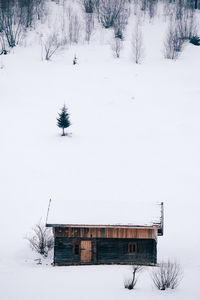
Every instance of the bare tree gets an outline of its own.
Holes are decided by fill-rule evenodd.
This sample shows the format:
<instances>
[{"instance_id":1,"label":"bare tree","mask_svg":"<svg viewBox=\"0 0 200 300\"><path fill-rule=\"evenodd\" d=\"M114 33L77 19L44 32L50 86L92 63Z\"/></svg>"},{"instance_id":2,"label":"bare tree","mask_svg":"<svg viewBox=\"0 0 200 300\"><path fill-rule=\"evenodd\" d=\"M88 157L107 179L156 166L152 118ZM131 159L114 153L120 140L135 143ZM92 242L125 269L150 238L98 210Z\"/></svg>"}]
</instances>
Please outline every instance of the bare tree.
<instances>
[{"instance_id":1,"label":"bare tree","mask_svg":"<svg viewBox=\"0 0 200 300\"><path fill-rule=\"evenodd\" d=\"M88 14L94 13L95 7L95 0L81 0L83 8L84 8L85 13L90 13Z\"/></svg>"},{"instance_id":2,"label":"bare tree","mask_svg":"<svg viewBox=\"0 0 200 300\"><path fill-rule=\"evenodd\" d=\"M80 23L79 18L77 14L73 14L70 19L69 22L69 42L72 43L78 43L80 38L81 25L81 21Z\"/></svg>"},{"instance_id":3,"label":"bare tree","mask_svg":"<svg viewBox=\"0 0 200 300\"><path fill-rule=\"evenodd\" d=\"M12 48L16 46L22 39L24 35L26 29L33 26L35 19L39 19L39 12L44 11L44 0L0 0L0 31L3 32L5 38L6 38L8 45Z\"/></svg>"},{"instance_id":4,"label":"bare tree","mask_svg":"<svg viewBox=\"0 0 200 300\"><path fill-rule=\"evenodd\" d=\"M197 27L195 18L194 11L190 9L185 9L182 14L182 15L181 19L177 20L177 25L179 28L180 35L184 41L185 40L190 39L191 37L197 33Z\"/></svg>"},{"instance_id":5,"label":"bare tree","mask_svg":"<svg viewBox=\"0 0 200 300\"><path fill-rule=\"evenodd\" d=\"M144 55L143 40L142 35L142 31L141 26L139 20L137 20L135 24L134 31L133 30L131 45L132 43L132 55L135 62L137 64L141 63Z\"/></svg>"},{"instance_id":6,"label":"bare tree","mask_svg":"<svg viewBox=\"0 0 200 300\"><path fill-rule=\"evenodd\" d=\"M148 0L148 9L149 17L152 18L154 17L156 13L158 0Z\"/></svg>"},{"instance_id":7,"label":"bare tree","mask_svg":"<svg viewBox=\"0 0 200 300\"><path fill-rule=\"evenodd\" d=\"M4 54L5 55L8 53L6 45L7 45L5 39L4 32L2 31L0 31L0 47L1 47L0 51L0 55Z\"/></svg>"},{"instance_id":8,"label":"bare tree","mask_svg":"<svg viewBox=\"0 0 200 300\"><path fill-rule=\"evenodd\" d=\"M155 16L157 10L157 6L158 0L141 0L140 3L140 8L144 13L144 14L148 13L149 17L152 18Z\"/></svg>"},{"instance_id":9,"label":"bare tree","mask_svg":"<svg viewBox=\"0 0 200 300\"><path fill-rule=\"evenodd\" d=\"M34 2L34 11L35 15L38 20L43 20L45 16L46 10L45 3L46 5L46 0L33 0Z\"/></svg>"},{"instance_id":10,"label":"bare tree","mask_svg":"<svg viewBox=\"0 0 200 300\"><path fill-rule=\"evenodd\" d=\"M45 12L45 4L46 0L16 0L14 1L18 1L21 8L24 12L24 24L26 28L31 27L33 27L36 20L41 20L41 19Z\"/></svg>"},{"instance_id":11,"label":"bare tree","mask_svg":"<svg viewBox=\"0 0 200 300\"><path fill-rule=\"evenodd\" d=\"M93 13L85 13L85 40L89 43L94 27L94 17Z\"/></svg>"},{"instance_id":12,"label":"bare tree","mask_svg":"<svg viewBox=\"0 0 200 300\"><path fill-rule=\"evenodd\" d=\"M135 285L137 284L138 278L138 273L142 271L143 270L143 266L135 265L133 265L132 268L132 279L126 279L124 283L124 287L128 289L134 289Z\"/></svg>"},{"instance_id":13,"label":"bare tree","mask_svg":"<svg viewBox=\"0 0 200 300\"><path fill-rule=\"evenodd\" d=\"M24 11L17 1L7 0L9 1L3 2L1 3L0 10L0 28L7 40L9 47L13 48L14 47L19 43L24 33L24 22L25 18Z\"/></svg>"},{"instance_id":14,"label":"bare tree","mask_svg":"<svg viewBox=\"0 0 200 300\"><path fill-rule=\"evenodd\" d=\"M123 11L126 6L127 0L100 0L99 3L99 19L104 28L109 28L114 26L114 23L117 18L122 11Z\"/></svg>"},{"instance_id":15,"label":"bare tree","mask_svg":"<svg viewBox=\"0 0 200 300\"><path fill-rule=\"evenodd\" d=\"M72 7L71 5L67 5L64 10L63 12L64 16L64 29L65 33L67 36L68 42L69 44L78 43L80 39L81 35L82 23L80 19L81 18L77 11L76 12L76 7Z\"/></svg>"},{"instance_id":16,"label":"bare tree","mask_svg":"<svg viewBox=\"0 0 200 300\"><path fill-rule=\"evenodd\" d=\"M56 33L53 33L49 35L44 43L45 56L45 60L50 60L52 56L57 52L55 51L58 51L61 46L61 44L57 37Z\"/></svg>"},{"instance_id":17,"label":"bare tree","mask_svg":"<svg viewBox=\"0 0 200 300\"><path fill-rule=\"evenodd\" d=\"M128 4L128 2L126 2L124 7L120 11L118 15L116 17L113 24L115 37L118 38L123 39L124 37L124 32L126 27L128 23L128 21L130 14L130 8Z\"/></svg>"},{"instance_id":18,"label":"bare tree","mask_svg":"<svg viewBox=\"0 0 200 300\"><path fill-rule=\"evenodd\" d=\"M180 266L177 262L173 262L169 261L167 263L163 262L160 263L158 267L154 269L151 276L154 284L159 290L165 290L168 288L174 289L179 285L182 278L182 271Z\"/></svg>"},{"instance_id":19,"label":"bare tree","mask_svg":"<svg viewBox=\"0 0 200 300\"><path fill-rule=\"evenodd\" d=\"M167 33L166 38L164 42L164 57L168 59L177 59L179 55L182 50L183 45L184 41L181 35L180 30L180 29L177 22L170 22L170 24Z\"/></svg>"},{"instance_id":20,"label":"bare tree","mask_svg":"<svg viewBox=\"0 0 200 300\"><path fill-rule=\"evenodd\" d=\"M148 7L148 0L141 0L140 4L141 6L141 10L145 12L147 11Z\"/></svg>"},{"instance_id":21,"label":"bare tree","mask_svg":"<svg viewBox=\"0 0 200 300\"><path fill-rule=\"evenodd\" d=\"M122 43L123 43L121 39L122 38L117 38L119 37L115 38L114 39L112 45L112 49L114 52L115 57L119 58L120 57L120 53L122 49L123 45Z\"/></svg>"},{"instance_id":22,"label":"bare tree","mask_svg":"<svg viewBox=\"0 0 200 300\"><path fill-rule=\"evenodd\" d=\"M48 256L48 252L53 248L54 241L53 243L53 236L49 228L46 228L41 222L37 224L33 230L33 233L31 237L28 237L26 238L29 242L31 248L38 253L46 257Z\"/></svg>"}]
</instances>

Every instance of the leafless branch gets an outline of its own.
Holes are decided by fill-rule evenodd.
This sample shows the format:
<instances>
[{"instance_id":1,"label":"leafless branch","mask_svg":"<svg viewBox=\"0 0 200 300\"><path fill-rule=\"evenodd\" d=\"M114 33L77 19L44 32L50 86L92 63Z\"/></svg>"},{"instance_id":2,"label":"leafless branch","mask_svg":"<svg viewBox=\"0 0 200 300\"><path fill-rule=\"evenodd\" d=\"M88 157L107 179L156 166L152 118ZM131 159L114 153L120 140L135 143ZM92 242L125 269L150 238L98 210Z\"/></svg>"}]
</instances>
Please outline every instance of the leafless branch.
<instances>
[{"instance_id":1,"label":"leafless branch","mask_svg":"<svg viewBox=\"0 0 200 300\"><path fill-rule=\"evenodd\" d=\"M29 242L31 248L38 253L46 257L48 256L48 252L53 248L53 237L51 232L49 228L46 228L43 224L39 223L38 223L33 230L33 234L29 237L26 238Z\"/></svg>"},{"instance_id":2,"label":"leafless branch","mask_svg":"<svg viewBox=\"0 0 200 300\"><path fill-rule=\"evenodd\" d=\"M167 263L163 262L160 263L158 267L153 270L152 275L152 279L155 286L160 290L165 290L168 288L175 289L179 284L182 278L182 271L180 266L177 262L173 262L169 261Z\"/></svg>"}]
</instances>

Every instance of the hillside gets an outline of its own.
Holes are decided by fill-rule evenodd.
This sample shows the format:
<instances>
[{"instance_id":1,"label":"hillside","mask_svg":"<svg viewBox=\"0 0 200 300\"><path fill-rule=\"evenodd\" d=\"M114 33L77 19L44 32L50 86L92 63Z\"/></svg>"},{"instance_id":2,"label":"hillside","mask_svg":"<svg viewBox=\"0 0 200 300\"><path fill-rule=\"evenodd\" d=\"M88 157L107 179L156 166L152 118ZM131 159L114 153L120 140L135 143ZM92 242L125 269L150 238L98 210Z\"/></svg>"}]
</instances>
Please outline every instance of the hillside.
<instances>
[{"instance_id":1,"label":"hillside","mask_svg":"<svg viewBox=\"0 0 200 300\"><path fill-rule=\"evenodd\" d=\"M64 48L53 56L50 61L41 60L41 47L37 32L31 30L22 44L10 50L9 54L0 56L1 65L0 74L0 102L1 154L0 183L1 206L0 215L1 241L0 256L1 300L64 299L133 299L186 299L198 300L200 295L197 281L200 275L199 201L200 195L199 181L200 177L200 141L199 137L200 127L199 111L200 87L199 83L200 49L186 41L183 50L176 61L163 58L163 42L168 24L160 9L158 14L151 20L147 17L143 18L142 28L145 54L141 64L135 64L132 57L130 36L132 28L131 21L128 26L120 57L116 59L110 46L112 34L110 29L97 28L89 44L81 42ZM115 204L124 202L124 212L127 204L133 201L165 202L165 233L158 241L158 259L177 259L181 264L185 275L178 290L162 292L153 288L148 269L141 273L136 290L130 291L124 289L123 282L130 270L129 266L51 267L51 257L38 266L34 260L38 256L29 249L28 241L24 238L41 218L45 220L49 198L66 200L66 209L73 203L82 203L87 200L97 203L108 200ZM65 102L68 109L72 125L69 129L69 136L61 137L61 131L56 125L57 114ZM76 65L72 64L75 53L78 59ZM45 32L45 24L37 26ZM56 4L51 4L53 13Z\"/></svg>"}]
</instances>

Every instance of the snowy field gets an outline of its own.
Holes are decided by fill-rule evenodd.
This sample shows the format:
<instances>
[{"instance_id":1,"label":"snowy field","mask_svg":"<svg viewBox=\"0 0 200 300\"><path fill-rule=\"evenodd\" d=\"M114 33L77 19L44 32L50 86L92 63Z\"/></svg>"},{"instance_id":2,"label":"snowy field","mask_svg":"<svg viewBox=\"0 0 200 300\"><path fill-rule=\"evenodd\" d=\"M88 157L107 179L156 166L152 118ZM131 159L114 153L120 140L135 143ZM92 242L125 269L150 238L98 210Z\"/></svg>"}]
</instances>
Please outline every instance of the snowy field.
<instances>
[{"instance_id":1,"label":"snowy field","mask_svg":"<svg viewBox=\"0 0 200 300\"><path fill-rule=\"evenodd\" d=\"M196 300L200 298L199 286L200 270L200 231L199 227L200 207L200 82L199 74L200 64L200 48L186 43L183 53L177 61L164 60L163 55L163 40L166 24L157 19L152 22L147 22L143 25L145 49L145 59L141 65L134 64L131 58L129 41L124 42L124 48L119 59L114 58L109 41L102 33L98 41L93 41L88 45L73 46L57 55L49 62L41 61L41 47L34 44L33 38L25 46L17 47L8 55L0 58L4 68L0 69L0 117L1 139L0 197L1 201L0 218L1 237L0 248L0 300L49 300L58 299L83 300L162 299ZM129 266L52 267L49 260L38 266L34 260L37 256L29 249L28 242L24 238L41 218L45 219L49 198L66 200L66 210L70 208L70 203L82 203L87 200L97 203L108 200L116 204L120 202L129 203L134 201L165 202L165 229L164 236L158 238L158 260L171 258L179 260L184 271L184 277L177 290L159 291L153 287L148 268L142 272L135 290L130 291L123 288L124 277L131 275ZM72 125L69 129L70 136L61 138L61 131L56 125L56 117L64 102L68 108ZM78 64L74 66L72 62L75 52L78 58Z\"/></svg>"}]
</instances>

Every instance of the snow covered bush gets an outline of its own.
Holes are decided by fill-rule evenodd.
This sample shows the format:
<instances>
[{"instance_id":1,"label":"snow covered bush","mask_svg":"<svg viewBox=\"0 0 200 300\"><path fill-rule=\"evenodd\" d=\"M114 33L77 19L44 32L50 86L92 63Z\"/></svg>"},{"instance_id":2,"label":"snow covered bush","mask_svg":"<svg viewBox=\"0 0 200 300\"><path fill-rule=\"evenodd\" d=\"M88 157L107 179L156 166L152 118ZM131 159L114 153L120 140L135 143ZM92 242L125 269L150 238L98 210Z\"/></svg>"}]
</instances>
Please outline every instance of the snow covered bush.
<instances>
[{"instance_id":1,"label":"snow covered bush","mask_svg":"<svg viewBox=\"0 0 200 300\"><path fill-rule=\"evenodd\" d=\"M171 262L170 260L167 262L161 262L158 267L155 268L152 273L152 277L151 275L154 285L160 290L165 290L168 288L175 289L179 284L182 278L182 273L180 265L176 262Z\"/></svg>"},{"instance_id":2,"label":"snow covered bush","mask_svg":"<svg viewBox=\"0 0 200 300\"><path fill-rule=\"evenodd\" d=\"M134 289L135 286L138 280L138 274L143 268L142 266L134 265L132 267L132 279L126 279L124 282L124 287L128 289Z\"/></svg>"},{"instance_id":3,"label":"snow covered bush","mask_svg":"<svg viewBox=\"0 0 200 300\"><path fill-rule=\"evenodd\" d=\"M33 228L33 234L29 237L25 238L29 241L30 246L32 249L33 250L45 257L47 257L49 252L53 247L53 237L52 233L50 229L45 227L45 225L44 225L40 223L36 224L35 228Z\"/></svg>"}]
</instances>

